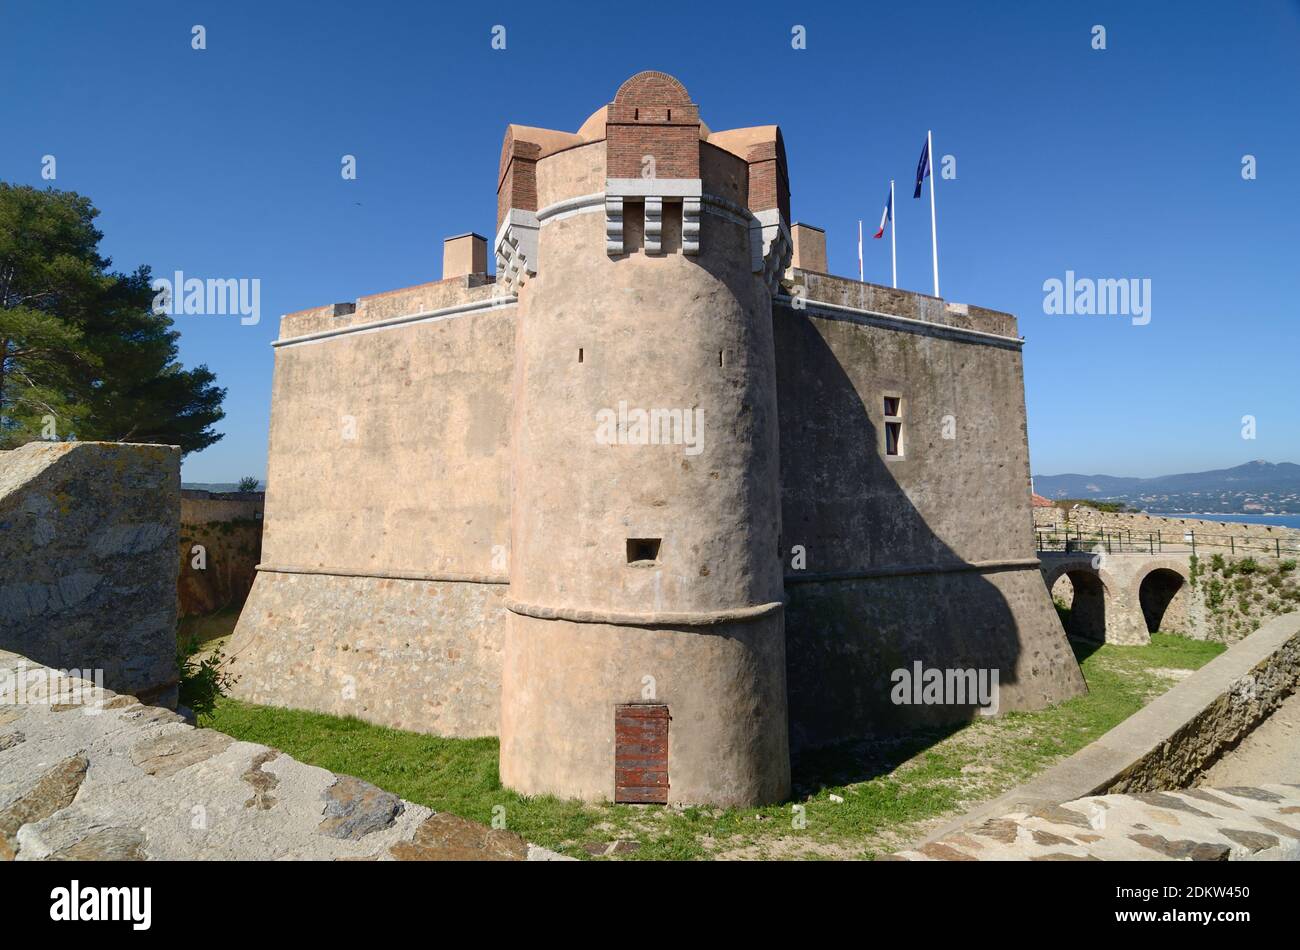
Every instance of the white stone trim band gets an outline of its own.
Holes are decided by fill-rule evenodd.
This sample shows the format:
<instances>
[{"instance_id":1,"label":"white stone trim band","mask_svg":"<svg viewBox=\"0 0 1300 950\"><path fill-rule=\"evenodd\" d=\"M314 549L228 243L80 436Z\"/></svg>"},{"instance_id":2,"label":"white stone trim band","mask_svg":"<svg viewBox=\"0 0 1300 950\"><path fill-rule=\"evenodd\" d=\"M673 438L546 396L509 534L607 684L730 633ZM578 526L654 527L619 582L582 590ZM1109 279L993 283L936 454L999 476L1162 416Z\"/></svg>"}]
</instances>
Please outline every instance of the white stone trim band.
<instances>
[{"instance_id":1,"label":"white stone trim band","mask_svg":"<svg viewBox=\"0 0 1300 950\"><path fill-rule=\"evenodd\" d=\"M899 565L870 569L855 569L846 571L798 574L787 574L784 578L784 583L813 583L947 573L1037 569L1041 562L1036 558L1028 558L940 564Z\"/></svg>"},{"instance_id":2,"label":"white stone trim band","mask_svg":"<svg viewBox=\"0 0 1300 950\"><path fill-rule=\"evenodd\" d=\"M409 324L432 322L513 306L519 301L516 294L505 294L480 301L389 318L381 320L321 331L272 341L270 346L277 347L314 343L344 335L375 332Z\"/></svg>"},{"instance_id":3,"label":"white stone trim band","mask_svg":"<svg viewBox=\"0 0 1300 950\"><path fill-rule=\"evenodd\" d=\"M467 573L434 573L342 568L327 568L259 563L255 568L259 572L285 574L302 574L365 578L407 580L416 581L506 585L510 582L506 575Z\"/></svg>"},{"instance_id":4,"label":"white stone trim band","mask_svg":"<svg viewBox=\"0 0 1300 950\"><path fill-rule=\"evenodd\" d=\"M907 329L921 329L935 335L952 335L1007 348L1019 349L1023 346L1024 337L1013 337L891 314L809 299L803 299L799 312L820 312L820 315L836 319L850 318L869 325L884 323L898 324ZM774 296L773 302L791 306L794 298L790 295L783 293Z\"/></svg>"},{"instance_id":5,"label":"white stone trim band","mask_svg":"<svg viewBox=\"0 0 1300 950\"><path fill-rule=\"evenodd\" d=\"M644 627L659 626L707 626L760 619L782 611L785 603L778 601L750 607L704 612L627 612L580 609L539 605L508 599L505 607L515 614L546 620L562 620L581 623Z\"/></svg>"}]
</instances>

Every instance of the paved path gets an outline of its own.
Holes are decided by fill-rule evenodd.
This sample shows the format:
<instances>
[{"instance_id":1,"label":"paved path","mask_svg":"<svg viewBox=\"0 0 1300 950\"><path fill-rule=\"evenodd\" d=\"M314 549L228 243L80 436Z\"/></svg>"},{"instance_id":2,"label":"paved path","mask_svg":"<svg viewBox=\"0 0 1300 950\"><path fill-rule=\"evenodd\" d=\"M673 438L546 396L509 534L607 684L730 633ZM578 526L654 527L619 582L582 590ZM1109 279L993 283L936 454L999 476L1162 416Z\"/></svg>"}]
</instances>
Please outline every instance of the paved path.
<instances>
[{"instance_id":1,"label":"paved path","mask_svg":"<svg viewBox=\"0 0 1300 950\"><path fill-rule=\"evenodd\" d=\"M1049 860L1300 860L1300 785L1277 785L1200 788L1180 791L1094 796L989 819L913 849L889 856L890 860L926 861Z\"/></svg>"},{"instance_id":2,"label":"paved path","mask_svg":"<svg viewBox=\"0 0 1300 950\"><path fill-rule=\"evenodd\" d=\"M107 690L91 695L68 695L81 680L70 680L17 655L0 651L0 860L298 859L407 860L552 860L560 857L515 835L406 801L361 780L304 764L277 750L186 724L177 714ZM15 686L21 675L23 696Z\"/></svg>"},{"instance_id":3,"label":"paved path","mask_svg":"<svg viewBox=\"0 0 1300 950\"><path fill-rule=\"evenodd\" d=\"M1295 692L1286 700L1263 722L1244 738L1241 743L1207 771L1201 785L1250 785L1268 782L1300 782L1300 692Z\"/></svg>"}]
</instances>

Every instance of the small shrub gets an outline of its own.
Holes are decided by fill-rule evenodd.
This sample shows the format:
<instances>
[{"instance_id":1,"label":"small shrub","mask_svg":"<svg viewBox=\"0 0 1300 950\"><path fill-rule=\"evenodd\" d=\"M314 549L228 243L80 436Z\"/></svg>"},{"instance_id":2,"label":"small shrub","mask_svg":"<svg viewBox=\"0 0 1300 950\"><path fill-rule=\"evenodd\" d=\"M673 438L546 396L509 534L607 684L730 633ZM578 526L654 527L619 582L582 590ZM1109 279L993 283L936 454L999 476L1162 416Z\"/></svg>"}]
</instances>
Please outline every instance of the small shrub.
<instances>
[{"instance_id":1,"label":"small shrub","mask_svg":"<svg viewBox=\"0 0 1300 950\"><path fill-rule=\"evenodd\" d=\"M1279 574L1293 572L1296 568L1298 562L1294 559L1287 559L1277 563L1276 570Z\"/></svg>"},{"instance_id":2,"label":"small shrub","mask_svg":"<svg viewBox=\"0 0 1300 950\"><path fill-rule=\"evenodd\" d=\"M1215 577L1207 584L1206 597L1207 603L1211 610L1215 610L1221 606L1223 602L1225 594L1223 583Z\"/></svg>"},{"instance_id":3,"label":"small shrub","mask_svg":"<svg viewBox=\"0 0 1300 950\"><path fill-rule=\"evenodd\" d=\"M1213 571L1222 573L1225 569L1225 560L1223 555L1215 553L1211 558L1211 568Z\"/></svg>"},{"instance_id":4,"label":"small shrub","mask_svg":"<svg viewBox=\"0 0 1300 950\"><path fill-rule=\"evenodd\" d=\"M192 637L177 647L177 662L179 677L178 702L194 711L196 715L211 714L218 698L226 695L234 681L223 668L224 654L218 649L196 662L194 658L199 653L200 647L197 638Z\"/></svg>"},{"instance_id":5,"label":"small shrub","mask_svg":"<svg viewBox=\"0 0 1300 950\"><path fill-rule=\"evenodd\" d=\"M1255 559L1247 557L1237 561L1234 567L1235 573L1242 575L1251 575L1259 572L1259 566Z\"/></svg>"}]
</instances>

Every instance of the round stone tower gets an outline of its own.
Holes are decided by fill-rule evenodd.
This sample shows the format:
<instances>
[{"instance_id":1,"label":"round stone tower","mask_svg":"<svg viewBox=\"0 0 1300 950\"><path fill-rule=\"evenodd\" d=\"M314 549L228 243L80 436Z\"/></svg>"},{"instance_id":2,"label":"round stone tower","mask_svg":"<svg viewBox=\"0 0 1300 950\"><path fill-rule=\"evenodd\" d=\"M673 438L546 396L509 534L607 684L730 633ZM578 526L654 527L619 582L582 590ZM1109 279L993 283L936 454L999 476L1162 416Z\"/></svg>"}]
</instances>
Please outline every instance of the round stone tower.
<instances>
[{"instance_id":1,"label":"round stone tower","mask_svg":"<svg viewBox=\"0 0 1300 950\"><path fill-rule=\"evenodd\" d=\"M789 792L777 414L770 288L789 254L788 200L782 144L775 127L729 131L714 145L684 87L669 75L647 71L633 77L574 135L511 125L503 151L496 246L499 283L519 293L513 407L513 481L509 616L501 698L501 777L517 792L601 799L750 805L782 800Z\"/></svg>"}]
</instances>

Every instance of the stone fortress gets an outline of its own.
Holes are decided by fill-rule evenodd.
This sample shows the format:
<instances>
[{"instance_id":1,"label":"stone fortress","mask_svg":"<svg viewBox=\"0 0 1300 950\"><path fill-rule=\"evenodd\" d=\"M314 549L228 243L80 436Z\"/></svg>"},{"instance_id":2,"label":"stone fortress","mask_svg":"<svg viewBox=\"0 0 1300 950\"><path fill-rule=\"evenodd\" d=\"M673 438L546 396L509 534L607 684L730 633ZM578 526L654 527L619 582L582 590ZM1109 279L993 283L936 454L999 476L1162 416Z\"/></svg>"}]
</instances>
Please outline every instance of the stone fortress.
<instances>
[{"instance_id":1,"label":"stone fortress","mask_svg":"<svg viewBox=\"0 0 1300 950\"><path fill-rule=\"evenodd\" d=\"M790 791L790 753L900 726L970 719L975 706L894 705L890 672L914 666L998 670L1000 711L1044 708L1086 688L1041 577L1033 543L1020 336L1012 315L828 275L823 231L793 223L785 147L776 125L711 132L680 81L657 71L635 74L574 133L509 124L500 156L494 276L487 273L487 240L470 233L445 242L443 280L285 315L276 347L263 548L257 578L230 647L239 696L449 736L499 736L501 780L517 792L600 799L745 805L781 801Z\"/></svg>"}]
</instances>

